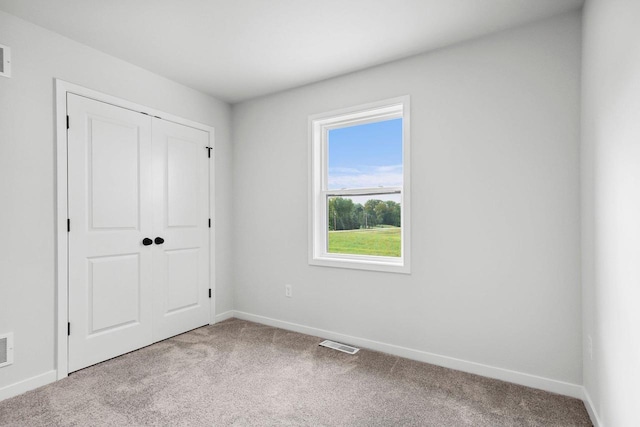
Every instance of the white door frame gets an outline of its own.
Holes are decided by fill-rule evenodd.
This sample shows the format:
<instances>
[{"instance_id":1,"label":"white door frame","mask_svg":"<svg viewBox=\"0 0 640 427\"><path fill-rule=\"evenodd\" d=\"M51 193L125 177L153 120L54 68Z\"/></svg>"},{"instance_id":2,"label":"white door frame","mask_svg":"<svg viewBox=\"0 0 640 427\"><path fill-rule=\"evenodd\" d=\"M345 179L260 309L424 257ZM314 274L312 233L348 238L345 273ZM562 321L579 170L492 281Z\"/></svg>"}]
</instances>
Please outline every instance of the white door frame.
<instances>
[{"instance_id":1,"label":"white door frame","mask_svg":"<svg viewBox=\"0 0 640 427\"><path fill-rule=\"evenodd\" d=\"M212 149L212 163L215 156L215 128L205 125L148 107L144 106L68 82L56 78L55 82L56 96L56 236L56 351L56 367L58 380L68 376L68 335L67 331L68 315L68 241L67 220L68 216L67 165L67 107L66 103L67 93L71 93L89 98L119 107L139 112L204 131L209 133L209 145ZM210 317L209 324L215 323L215 216L215 181L215 170L211 162L209 169L209 213L213 226L209 230L210 273L209 282L213 297L210 300Z\"/></svg>"}]
</instances>

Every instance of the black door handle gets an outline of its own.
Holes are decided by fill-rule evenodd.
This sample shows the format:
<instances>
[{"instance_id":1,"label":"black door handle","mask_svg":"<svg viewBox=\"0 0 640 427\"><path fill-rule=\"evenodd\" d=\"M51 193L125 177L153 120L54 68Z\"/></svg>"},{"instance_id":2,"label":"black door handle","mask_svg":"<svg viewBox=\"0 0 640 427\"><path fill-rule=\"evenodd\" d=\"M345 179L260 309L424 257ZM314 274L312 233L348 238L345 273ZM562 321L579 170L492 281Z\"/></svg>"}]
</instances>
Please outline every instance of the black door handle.
<instances>
[{"instance_id":1,"label":"black door handle","mask_svg":"<svg viewBox=\"0 0 640 427\"><path fill-rule=\"evenodd\" d=\"M151 245L154 242L149 238L145 238L142 240L142 244L145 246Z\"/></svg>"},{"instance_id":2,"label":"black door handle","mask_svg":"<svg viewBox=\"0 0 640 427\"><path fill-rule=\"evenodd\" d=\"M159 245L164 243L164 239L160 237L156 237L154 240L155 244Z\"/></svg>"}]
</instances>

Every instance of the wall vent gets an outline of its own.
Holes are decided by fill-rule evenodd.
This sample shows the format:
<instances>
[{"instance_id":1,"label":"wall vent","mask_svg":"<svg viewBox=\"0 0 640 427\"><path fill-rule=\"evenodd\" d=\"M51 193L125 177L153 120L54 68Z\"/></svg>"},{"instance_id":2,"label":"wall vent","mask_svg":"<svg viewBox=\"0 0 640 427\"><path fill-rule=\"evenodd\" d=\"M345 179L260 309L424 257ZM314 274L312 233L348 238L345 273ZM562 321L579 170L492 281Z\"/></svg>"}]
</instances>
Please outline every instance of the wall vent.
<instances>
[{"instance_id":1,"label":"wall vent","mask_svg":"<svg viewBox=\"0 0 640 427\"><path fill-rule=\"evenodd\" d=\"M328 340L326 340L322 342L318 345L330 348L353 355L359 351L359 349L351 346L332 341Z\"/></svg>"},{"instance_id":2,"label":"wall vent","mask_svg":"<svg viewBox=\"0 0 640 427\"><path fill-rule=\"evenodd\" d=\"M0 368L9 365L13 363L13 334L11 333L9 334L4 334L0 335Z\"/></svg>"},{"instance_id":3,"label":"wall vent","mask_svg":"<svg viewBox=\"0 0 640 427\"><path fill-rule=\"evenodd\" d=\"M10 47L6 46L0 44L0 76L11 77L11 62Z\"/></svg>"}]
</instances>

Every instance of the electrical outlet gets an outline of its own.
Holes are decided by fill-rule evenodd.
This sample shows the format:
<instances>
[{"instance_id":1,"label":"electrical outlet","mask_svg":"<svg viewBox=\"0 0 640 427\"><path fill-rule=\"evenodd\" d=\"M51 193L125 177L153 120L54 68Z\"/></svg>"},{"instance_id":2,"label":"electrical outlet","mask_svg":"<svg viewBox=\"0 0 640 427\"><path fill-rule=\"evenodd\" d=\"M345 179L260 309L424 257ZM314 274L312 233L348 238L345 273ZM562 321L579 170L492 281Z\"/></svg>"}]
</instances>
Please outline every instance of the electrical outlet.
<instances>
[{"instance_id":1,"label":"electrical outlet","mask_svg":"<svg viewBox=\"0 0 640 427\"><path fill-rule=\"evenodd\" d=\"M589 334L587 337L587 353L589 357L590 360L593 360L593 341L591 336Z\"/></svg>"},{"instance_id":2,"label":"electrical outlet","mask_svg":"<svg viewBox=\"0 0 640 427\"><path fill-rule=\"evenodd\" d=\"M292 296L292 285L288 284L286 284L285 287L285 297L287 297L291 298Z\"/></svg>"}]
</instances>

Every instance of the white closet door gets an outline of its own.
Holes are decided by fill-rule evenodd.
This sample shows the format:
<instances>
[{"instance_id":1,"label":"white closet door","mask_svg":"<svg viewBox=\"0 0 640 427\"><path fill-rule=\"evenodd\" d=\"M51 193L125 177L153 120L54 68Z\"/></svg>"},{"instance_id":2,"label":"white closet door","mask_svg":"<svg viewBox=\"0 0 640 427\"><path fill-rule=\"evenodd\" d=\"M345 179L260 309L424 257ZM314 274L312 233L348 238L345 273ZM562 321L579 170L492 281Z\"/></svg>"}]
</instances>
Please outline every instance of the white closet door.
<instances>
[{"instance_id":1,"label":"white closet door","mask_svg":"<svg viewBox=\"0 0 640 427\"><path fill-rule=\"evenodd\" d=\"M68 93L67 104L70 126L68 133L68 209L71 229L69 235L69 317L71 332L69 339L69 371L71 372L152 343L152 258L155 245L143 246L143 238L152 238L152 171L151 118L135 112Z\"/></svg>"},{"instance_id":2,"label":"white closet door","mask_svg":"<svg viewBox=\"0 0 640 427\"><path fill-rule=\"evenodd\" d=\"M210 304L209 295L209 161L206 148L209 144L209 133L159 119L153 119L154 240L158 236L165 242L153 245L154 319L153 338L158 341L209 323Z\"/></svg>"}]
</instances>

